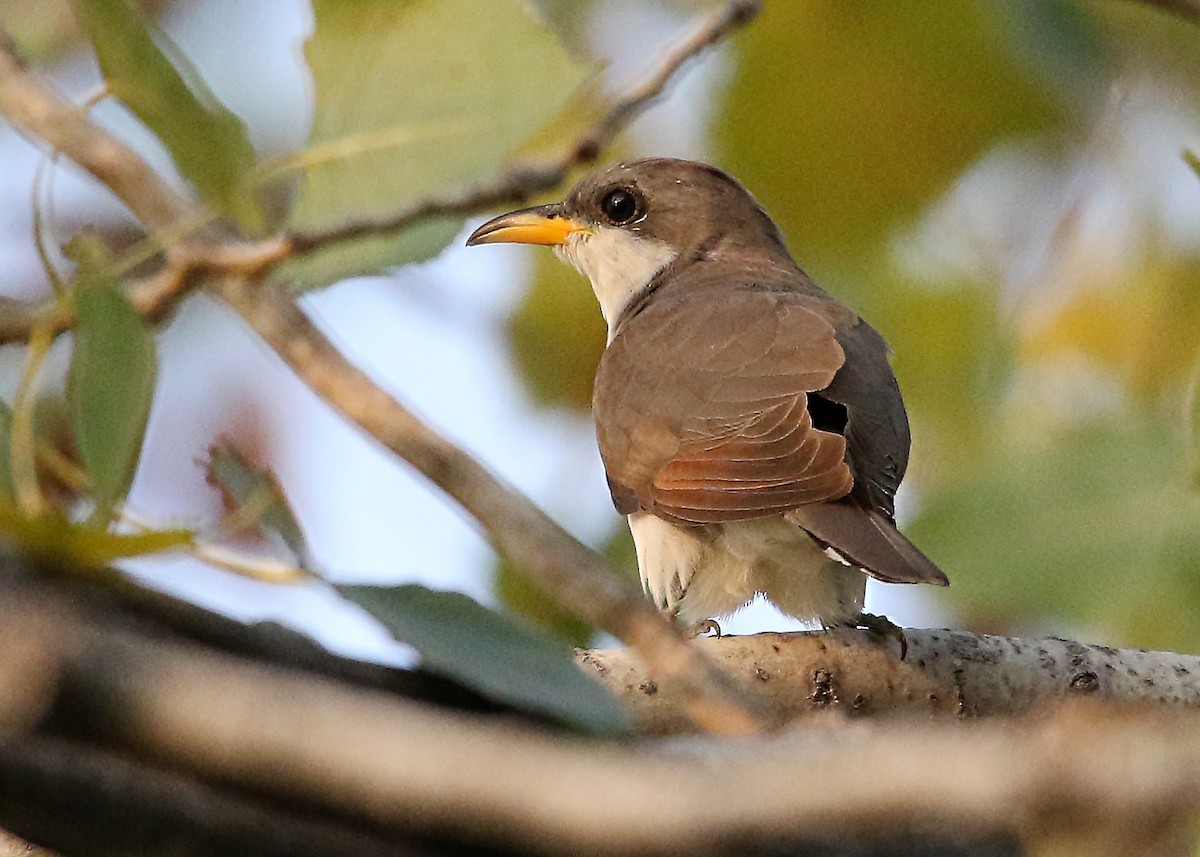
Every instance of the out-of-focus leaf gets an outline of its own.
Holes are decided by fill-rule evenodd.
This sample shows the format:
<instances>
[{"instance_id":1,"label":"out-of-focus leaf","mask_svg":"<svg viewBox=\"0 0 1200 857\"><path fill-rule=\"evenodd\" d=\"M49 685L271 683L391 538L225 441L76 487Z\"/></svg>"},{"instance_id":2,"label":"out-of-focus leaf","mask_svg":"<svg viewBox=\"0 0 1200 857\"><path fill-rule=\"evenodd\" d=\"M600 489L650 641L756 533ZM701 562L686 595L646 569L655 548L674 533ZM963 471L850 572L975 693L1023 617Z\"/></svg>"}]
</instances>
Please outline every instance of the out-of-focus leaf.
<instances>
[{"instance_id":1,"label":"out-of-focus leaf","mask_svg":"<svg viewBox=\"0 0 1200 857\"><path fill-rule=\"evenodd\" d=\"M1200 360L1196 360L1187 395L1187 426L1191 447L1191 471L1193 487L1200 488Z\"/></svg>"},{"instance_id":2,"label":"out-of-focus leaf","mask_svg":"<svg viewBox=\"0 0 1200 857\"><path fill-rule=\"evenodd\" d=\"M18 552L42 562L69 568L100 569L119 559L171 551L188 546L193 540L193 533L185 530L162 530L128 534L111 532L105 528L73 523L54 511L34 518L24 517L9 503L0 501L0 538Z\"/></svg>"},{"instance_id":3,"label":"out-of-focus leaf","mask_svg":"<svg viewBox=\"0 0 1200 857\"><path fill-rule=\"evenodd\" d=\"M1029 364L1048 364L1065 359L1085 360L1119 381L1131 398L1146 403L1155 401L1164 391L1184 385L1192 370L1200 321L1200 258L1182 258L1154 249L1143 252L1135 276L1127 270L1087 270L1085 282L1074 288L1064 288L1067 297L1040 309L1037 324L1026 324L1019 343L1022 360Z\"/></svg>"},{"instance_id":4,"label":"out-of-focus leaf","mask_svg":"<svg viewBox=\"0 0 1200 857\"><path fill-rule=\"evenodd\" d=\"M45 66L59 59L68 52L79 48L85 37L73 12L71 0L0 0L0 16L6 29L20 49L23 57L35 66ZM166 0L138 0L137 4L149 18L156 18L166 4Z\"/></svg>"},{"instance_id":5,"label":"out-of-focus leaf","mask_svg":"<svg viewBox=\"0 0 1200 857\"><path fill-rule=\"evenodd\" d=\"M1200 177L1200 156L1190 149L1184 149L1182 153L1182 157L1189 167Z\"/></svg>"},{"instance_id":6,"label":"out-of-focus leaf","mask_svg":"<svg viewBox=\"0 0 1200 857\"><path fill-rule=\"evenodd\" d=\"M573 646L586 646L594 636L593 629L576 615L565 610L535 586L506 560L499 559L496 566L494 590L502 605L512 612Z\"/></svg>"},{"instance_id":7,"label":"out-of-focus leaf","mask_svg":"<svg viewBox=\"0 0 1200 857\"><path fill-rule=\"evenodd\" d=\"M68 398L77 449L89 477L96 508L95 520L108 521L115 504L125 496L137 466L154 390L157 366L154 338L120 290L117 282L102 272L82 266L75 292L76 322L73 353L68 376Z\"/></svg>"},{"instance_id":8,"label":"out-of-focus leaf","mask_svg":"<svg viewBox=\"0 0 1200 857\"><path fill-rule=\"evenodd\" d=\"M1014 363L1010 332L999 315L995 287L966 281L927 287L898 278L889 283L870 320L876 324L894 349L893 363L913 424L913 467L923 481L957 477L981 452L981 444L987 443L987 429L1001 407Z\"/></svg>"},{"instance_id":9,"label":"out-of-focus leaf","mask_svg":"<svg viewBox=\"0 0 1200 857\"><path fill-rule=\"evenodd\" d=\"M971 161L997 139L1060 126L1066 111L997 36L997 17L1021 14L1021 8L993 0L929 0L916 4L873 4L870 9L840 0L816 0L800 3L771 3L738 43L738 63L715 134L722 163L750 187L781 226L801 263L823 278L829 270L847 271L874 264L898 224L909 221L950 185ZM854 307L866 311L882 286L866 278L846 283Z\"/></svg>"},{"instance_id":10,"label":"out-of-focus leaf","mask_svg":"<svg viewBox=\"0 0 1200 857\"><path fill-rule=\"evenodd\" d=\"M272 471L252 465L237 451L225 445L210 446L206 474L209 483L220 490L242 526L256 526L278 535L299 560L305 561L307 556L306 542L298 521L277 478Z\"/></svg>"},{"instance_id":11,"label":"out-of-focus leaf","mask_svg":"<svg viewBox=\"0 0 1200 857\"><path fill-rule=\"evenodd\" d=\"M620 732L626 725L625 714L613 697L577 667L572 648L549 634L488 609L461 593L433 591L418 585L394 587L338 586L339 593L364 607L387 627L395 638L418 649L425 668L467 684L487 696L595 733Z\"/></svg>"},{"instance_id":12,"label":"out-of-focus leaf","mask_svg":"<svg viewBox=\"0 0 1200 857\"><path fill-rule=\"evenodd\" d=\"M11 431L13 416L12 408L5 402L0 401L0 502L6 503L11 506L15 506L16 500L13 484L11 449L12 442Z\"/></svg>"},{"instance_id":13,"label":"out-of-focus leaf","mask_svg":"<svg viewBox=\"0 0 1200 857\"><path fill-rule=\"evenodd\" d=\"M1200 642L1200 496L1190 490L1181 465L1183 451L1169 424L1130 411L1108 419L1050 433L1010 426L991 435L992 447L953 489L932 496L908 534L945 569L953 584L947 592L971 623L994 629L1030 630L1038 620L1057 615L1101 633L1115 642L1181 651L1196 650Z\"/></svg>"},{"instance_id":14,"label":"out-of-focus leaf","mask_svg":"<svg viewBox=\"0 0 1200 857\"><path fill-rule=\"evenodd\" d=\"M520 305L508 322L508 339L513 357L528 391L539 405L563 406L586 410L590 407L594 374L606 341L605 325L590 286L582 276L547 252L537 252L533 264L534 278Z\"/></svg>"},{"instance_id":15,"label":"out-of-focus leaf","mask_svg":"<svg viewBox=\"0 0 1200 857\"><path fill-rule=\"evenodd\" d=\"M168 150L180 172L212 206L252 232L262 231L262 214L245 180L256 159L243 123L217 99L179 50L126 0L73 0L77 13L93 45L110 92L150 128Z\"/></svg>"},{"instance_id":16,"label":"out-of-focus leaf","mask_svg":"<svg viewBox=\"0 0 1200 857\"><path fill-rule=\"evenodd\" d=\"M309 152L315 162L306 167L290 227L302 230L330 227L354 219L386 215L427 196L497 177L509 154L555 115L587 71L570 59L551 31L534 18L521 0L358 0L314 0L315 31L306 48L316 90L316 112ZM427 258L440 250L462 225L454 218L430 223L391 238L358 240L290 264L281 271L302 287L318 286L346 277Z\"/></svg>"}]
</instances>

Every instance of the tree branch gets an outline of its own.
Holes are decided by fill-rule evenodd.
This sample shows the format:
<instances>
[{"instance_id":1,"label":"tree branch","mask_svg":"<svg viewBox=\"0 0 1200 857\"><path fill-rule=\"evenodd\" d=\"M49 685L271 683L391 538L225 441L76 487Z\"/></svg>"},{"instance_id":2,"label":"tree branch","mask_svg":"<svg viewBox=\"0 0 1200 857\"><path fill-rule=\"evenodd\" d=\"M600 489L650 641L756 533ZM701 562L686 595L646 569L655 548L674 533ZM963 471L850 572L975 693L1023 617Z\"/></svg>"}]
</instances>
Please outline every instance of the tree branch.
<instances>
[{"instance_id":1,"label":"tree branch","mask_svg":"<svg viewBox=\"0 0 1200 857\"><path fill-rule=\"evenodd\" d=\"M823 633L774 633L702 639L696 642L744 697L755 700L777 728L816 711L835 710L854 717L884 715L973 717L1034 714L1070 698L1191 707L1200 706L1200 656L1084 645L1067 640L1006 638L945 630L907 630L908 656L899 661L894 643L873 641L868 633L846 629ZM678 712L674 688L642 667L635 653L627 650L580 650L580 665L597 676L630 710L640 731L649 734L677 734L694 730Z\"/></svg>"},{"instance_id":2,"label":"tree branch","mask_svg":"<svg viewBox=\"0 0 1200 857\"><path fill-rule=\"evenodd\" d=\"M343 356L297 306L293 295L280 284L229 278L223 282L219 294L316 394L347 419L407 462L458 503L482 526L498 552L515 560L535 584L564 607L636 648L655 674L680 684L680 704L687 717L707 731L741 733L757 728L757 718L737 702L697 649L691 647L674 624L662 618L648 601L626 588L598 555L575 540L529 500L500 481L467 453L438 435Z\"/></svg>"},{"instance_id":3,"label":"tree branch","mask_svg":"<svg viewBox=\"0 0 1200 857\"><path fill-rule=\"evenodd\" d=\"M7 597L0 643L0 785L13 783L13 765L29 761L18 751L49 726L72 741L148 761L166 771L229 786L273 807L307 806L383 831L554 854L573 853L727 855L746 853L751 845L791 843L822 835L895 841L910 836L1018 833L1032 854L1175 855L1190 822L1200 813L1200 726L1193 715L1077 703L1046 717L973 720L955 727L899 720L849 720L826 713L800 727L754 741L641 742L632 746L600 745L514 728L510 723L435 710L391 697L179 645L83 623L71 612ZM0 799L0 824L12 822L13 803Z\"/></svg>"}]
</instances>

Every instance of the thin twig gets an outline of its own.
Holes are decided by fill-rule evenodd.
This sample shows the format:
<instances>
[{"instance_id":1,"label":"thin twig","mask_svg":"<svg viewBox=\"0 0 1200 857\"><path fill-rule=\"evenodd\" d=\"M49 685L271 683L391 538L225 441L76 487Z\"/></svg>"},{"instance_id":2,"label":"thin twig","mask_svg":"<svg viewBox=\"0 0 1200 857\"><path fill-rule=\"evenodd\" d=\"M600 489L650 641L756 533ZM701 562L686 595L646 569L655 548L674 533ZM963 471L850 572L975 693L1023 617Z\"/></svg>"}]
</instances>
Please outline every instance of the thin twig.
<instances>
[{"instance_id":1,"label":"thin twig","mask_svg":"<svg viewBox=\"0 0 1200 857\"><path fill-rule=\"evenodd\" d=\"M117 196L152 234L166 229L183 217L189 207L189 202L169 187L136 152L90 120L84 111L63 98L20 59L13 42L6 32L0 27L0 108L16 129L36 144L61 152L90 173Z\"/></svg>"}]
</instances>

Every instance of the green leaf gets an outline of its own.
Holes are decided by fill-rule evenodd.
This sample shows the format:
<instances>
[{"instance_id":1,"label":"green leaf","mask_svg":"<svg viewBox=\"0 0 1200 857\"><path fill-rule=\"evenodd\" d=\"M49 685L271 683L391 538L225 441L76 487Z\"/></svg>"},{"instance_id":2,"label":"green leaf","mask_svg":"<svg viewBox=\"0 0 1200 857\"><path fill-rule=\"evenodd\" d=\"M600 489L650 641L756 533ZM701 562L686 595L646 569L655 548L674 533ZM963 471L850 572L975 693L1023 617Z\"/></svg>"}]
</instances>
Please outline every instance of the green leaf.
<instances>
[{"instance_id":1,"label":"green leaf","mask_svg":"<svg viewBox=\"0 0 1200 857\"><path fill-rule=\"evenodd\" d=\"M13 410L6 402L0 401L0 501L14 506L16 502L12 471L11 448L12 444L11 429L13 417Z\"/></svg>"},{"instance_id":2,"label":"green leaf","mask_svg":"<svg viewBox=\"0 0 1200 857\"><path fill-rule=\"evenodd\" d=\"M79 457L88 474L96 507L95 521L111 520L113 508L125 495L131 483L139 457L154 390L156 371L156 356L154 338L120 290L117 281L104 274L85 270L75 292L76 320L74 349L68 375L68 401Z\"/></svg>"},{"instance_id":3,"label":"green leaf","mask_svg":"<svg viewBox=\"0 0 1200 857\"><path fill-rule=\"evenodd\" d=\"M178 170L217 211L233 218L246 230L256 233L263 229L263 215L245 180L255 162L255 154L242 121L218 100L180 51L126 0L73 0L78 16L91 41L110 92L126 106L157 136L171 155Z\"/></svg>"},{"instance_id":4,"label":"green leaf","mask_svg":"<svg viewBox=\"0 0 1200 857\"><path fill-rule=\"evenodd\" d=\"M23 516L11 503L0 501L0 538L20 553L43 563L69 569L99 570L104 568L115 560L164 552L186 547L193 541L194 533L184 530L162 530L127 534L110 532L105 528L83 524L74 524L58 513L52 512L33 518Z\"/></svg>"},{"instance_id":5,"label":"green leaf","mask_svg":"<svg viewBox=\"0 0 1200 857\"><path fill-rule=\"evenodd\" d=\"M593 639L594 631L590 626L576 615L566 610L532 583L527 577L505 559L498 559L494 575L494 590L502 605L508 610L558 638L574 646L586 646Z\"/></svg>"},{"instance_id":6,"label":"green leaf","mask_svg":"<svg viewBox=\"0 0 1200 857\"><path fill-rule=\"evenodd\" d=\"M338 591L362 606L383 623L395 638L418 649L426 669L468 684L488 697L548 716L592 732L613 733L625 729L625 714L612 696L578 668L571 647L547 633L518 622L486 608L463 594L430 590L417 584L397 587L339 586Z\"/></svg>"},{"instance_id":7,"label":"green leaf","mask_svg":"<svg viewBox=\"0 0 1200 857\"><path fill-rule=\"evenodd\" d=\"M498 177L510 153L552 119L586 75L586 69L571 60L551 31L534 19L523 0L373 0L314 0L315 32L305 48L316 90L316 110L310 148L296 159L305 170L290 228L302 231L332 227L350 220L385 216L427 197ZM460 218L426 223L396 236L353 241L286 265L282 272L303 288L322 285L353 275L427 258L439 251L461 227Z\"/></svg>"},{"instance_id":8,"label":"green leaf","mask_svg":"<svg viewBox=\"0 0 1200 857\"><path fill-rule=\"evenodd\" d=\"M301 562L307 558L307 546L299 523L277 478L271 470L252 465L237 451L225 445L210 446L206 472L209 483L221 490L234 510L234 516L246 516L247 520L238 521L242 525L255 525L278 535Z\"/></svg>"}]
</instances>

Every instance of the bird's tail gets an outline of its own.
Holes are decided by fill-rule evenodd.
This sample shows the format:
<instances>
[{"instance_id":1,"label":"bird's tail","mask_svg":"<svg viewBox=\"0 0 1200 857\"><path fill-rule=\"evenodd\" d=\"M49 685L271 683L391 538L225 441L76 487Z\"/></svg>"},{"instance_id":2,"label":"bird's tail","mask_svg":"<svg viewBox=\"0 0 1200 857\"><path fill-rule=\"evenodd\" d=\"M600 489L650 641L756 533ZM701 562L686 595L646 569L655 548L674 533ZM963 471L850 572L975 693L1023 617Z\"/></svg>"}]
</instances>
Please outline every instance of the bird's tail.
<instances>
[{"instance_id":1,"label":"bird's tail","mask_svg":"<svg viewBox=\"0 0 1200 857\"><path fill-rule=\"evenodd\" d=\"M945 574L896 528L895 524L883 514L850 501L835 501L802 506L785 513L786 517L801 527L817 540L835 550L851 563L878 579L894 583L926 583L945 586L949 583Z\"/></svg>"}]
</instances>

